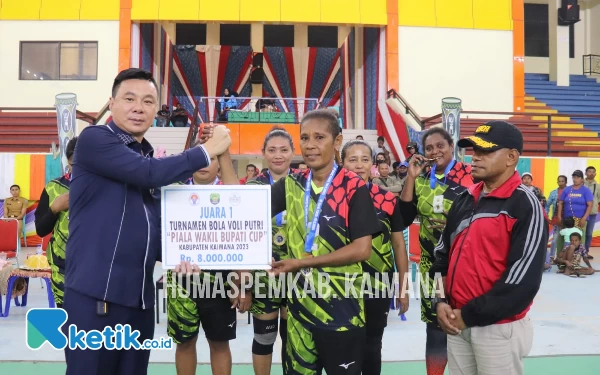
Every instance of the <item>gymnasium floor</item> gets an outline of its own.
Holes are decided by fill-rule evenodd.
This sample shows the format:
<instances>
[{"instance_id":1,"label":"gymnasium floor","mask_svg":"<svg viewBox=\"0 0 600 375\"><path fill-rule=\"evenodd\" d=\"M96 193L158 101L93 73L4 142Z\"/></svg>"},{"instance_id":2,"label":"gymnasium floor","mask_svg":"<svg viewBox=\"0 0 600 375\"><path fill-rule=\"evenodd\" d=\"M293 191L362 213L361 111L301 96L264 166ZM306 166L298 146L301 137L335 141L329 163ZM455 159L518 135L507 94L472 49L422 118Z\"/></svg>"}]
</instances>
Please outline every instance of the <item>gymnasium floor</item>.
<instances>
[{"instance_id":1,"label":"gymnasium floor","mask_svg":"<svg viewBox=\"0 0 600 375\"><path fill-rule=\"evenodd\" d=\"M575 279L554 273L545 273L541 289L530 313L535 329L534 342L530 357L526 359L526 375L563 375L567 373L578 375L600 375L600 312L600 274L582 279ZM29 350L25 344L25 316L27 307L47 307L46 291L37 280L32 280L28 304L25 308L12 305L9 317L0 319L0 374L37 375L42 372L46 375L64 374L64 353L51 349L48 344L36 351ZM406 322L402 321L393 310L390 314L383 344L384 375L413 374L425 374L424 360L425 340L424 325L419 319L418 300L412 299ZM234 370L233 375L252 375L251 360L252 325L247 324L247 316L238 314L237 339L231 342ZM150 374L175 374L174 359L174 350L151 352ZM210 374L208 350L205 340L198 340L199 374ZM166 316L161 310L160 321L156 328L155 338L166 337ZM596 259L593 263L596 269L600 269L600 250L595 248L592 252ZM281 367L275 364L272 374L281 374ZM279 355L274 354L274 362L280 362ZM156 272L157 278L161 271L157 266ZM279 341L275 349L276 354L279 349Z\"/></svg>"}]
</instances>

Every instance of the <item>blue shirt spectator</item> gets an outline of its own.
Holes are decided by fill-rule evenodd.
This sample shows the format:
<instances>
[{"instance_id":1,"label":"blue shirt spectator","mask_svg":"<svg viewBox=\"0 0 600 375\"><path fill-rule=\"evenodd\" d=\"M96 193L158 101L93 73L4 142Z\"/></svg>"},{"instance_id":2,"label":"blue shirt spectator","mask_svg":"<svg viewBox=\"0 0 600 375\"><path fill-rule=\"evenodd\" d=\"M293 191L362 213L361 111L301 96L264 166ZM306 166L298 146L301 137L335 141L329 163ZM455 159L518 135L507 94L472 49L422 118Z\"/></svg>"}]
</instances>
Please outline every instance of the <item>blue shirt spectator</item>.
<instances>
[{"instance_id":1,"label":"blue shirt spectator","mask_svg":"<svg viewBox=\"0 0 600 375\"><path fill-rule=\"evenodd\" d=\"M582 218L585 214L588 206L588 202L593 202L593 194L588 188L582 185L577 187L570 185L561 194L560 200L564 202L564 213L563 217L569 217Z\"/></svg>"}]
</instances>

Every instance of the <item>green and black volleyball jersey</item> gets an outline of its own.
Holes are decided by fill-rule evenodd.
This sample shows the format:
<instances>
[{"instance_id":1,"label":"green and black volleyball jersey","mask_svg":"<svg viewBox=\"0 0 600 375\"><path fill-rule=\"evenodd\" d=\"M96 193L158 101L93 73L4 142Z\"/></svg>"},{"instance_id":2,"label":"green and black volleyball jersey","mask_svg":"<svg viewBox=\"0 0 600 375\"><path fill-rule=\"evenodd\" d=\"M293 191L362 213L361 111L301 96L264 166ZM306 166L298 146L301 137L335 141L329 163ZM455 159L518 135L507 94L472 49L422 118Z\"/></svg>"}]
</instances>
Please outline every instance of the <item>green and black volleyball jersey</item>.
<instances>
[{"instance_id":1,"label":"green and black volleyball jersey","mask_svg":"<svg viewBox=\"0 0 600 375\"><path fill-rule=\"evenodd\" d=\"M37 234L43 237L51 233L53 233L46 250L48 261L52 271L51 277L53 293L56 304L63 304L64 289L65 267L66 247L69 235L69 227L68 210L55 214L49 209L54 201L61 195L69 192L70 184L69 176L67 175L50 181L45 187L40 198L35 214L36 230Z\"/></svg>"},{"instance_id":2,"label":"green and black volleyball jersey","mask_svg":"<svg viewBox=\"0 0 600 375\"><path fill-rule=\"evenodd\" d=\"M443 212L448 212L455 199L474 183L471 174L471 165L460 162L456 162L446 176L436 174L435 187L431 187L430 173L423 174L416 179L412 203L402 202L404 221L411 224L418 213L420 220L419 240L421 252L419 271L425 285L421 285L421 317L423 322L428 323L438 322L431 308L431 299L434 295L435 288L434 279L429 276L429 270L435 260L434 251L444 229L429 229L430 226L440 225L430 219L447 220ZM429 295L424 295L427 281L429 285Z\"/></svg>"},{"instance_id":3,"label":"green and black volleyball jersey","mask_svg":"<svg viewBox=\"0 0 600 375\"><path fill-rule=\"evenodd\" d=\"M391 277L395 268L394 265L394 257L391 238L392 233L401 232L406 228L398 202L398 198L392 193L387 191L375 184L371 183L369 185L370 195L382 227L382 233L378 236L373 238L372 245L372 252L369 260L363 263L364 271L370 275L371 281L370 286L374 289L382 291L386 290L391 286L384 283L386 280L392 282ZM389 274L387 279L381 276L383 274Z\"/></svg>"},{"instance_id":4,"label":"green and black volleyball jersey","mask_svg":"<svg viewBox=\"0 0 600 375\"><path fill-rule=\"evenodd\" d=\"M273 258L277 261L288 258L287 251L287 240L285 235L286 211L279 214L279 220L276 216L272 218L272 246ZM247 181L246 185L271 185L271 177L262 173L255 178ZM278 221L282 224L278 226Z\"/></svg>"},{"instance_id":5,"label":"green and black volleyball jersey","mask_svg":"<svg viewBox=\"0 0 600 375\"><path fill-rule=\"evenodd\" d=\"M287 292L289 314L304 324L330 330L345 330L365 326L364 303L362 296L363 270L361 262L344 266L315 268L307 279L300 271L288 276ZM370 235L377 236L382 230L367 188L363 180L354 173L340 167L327 192L319 220L315 241L317 248L312 251L312 256L322 256L343 248L355 240ZM290 175L274 184L272 190L272 215L287 210L286 234L288 239L288 253L290 258L299 259L305 257L305 240L309 230L305 227L304 194L309 171ZM310 192L309 213L309 226L322 188L318 188L313 184ZM324 278L328 278L330 282L321 282Z\"/></svg>"}]
</instances>

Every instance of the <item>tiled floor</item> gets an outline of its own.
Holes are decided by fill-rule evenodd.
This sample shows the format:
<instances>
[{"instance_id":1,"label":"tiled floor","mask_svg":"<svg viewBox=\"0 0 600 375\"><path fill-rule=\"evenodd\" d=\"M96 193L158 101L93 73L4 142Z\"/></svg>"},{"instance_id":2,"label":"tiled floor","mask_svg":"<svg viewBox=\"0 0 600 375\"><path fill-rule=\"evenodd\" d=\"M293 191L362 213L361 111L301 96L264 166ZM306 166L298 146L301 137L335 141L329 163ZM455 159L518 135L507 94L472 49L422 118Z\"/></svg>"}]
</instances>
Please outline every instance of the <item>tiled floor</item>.
<instances>
[{"instance_id":1,"label":"tiled floor","mask_svg":"<svg viewBox=\"0 0 600 375\"><path fill-rule=\"evenodd\" d=\"M550 357L525 358L525 375L563 375L567 374L586 375L598 375L600 367L600 356L550 356ZM64 375L66 366L62 363L56 362L0 362L0 372L4 374L35 375L42 373L46 375ZM381 375L426 375L425 363L421 361L406 361L404 362L387 362L383 364ZM176 375L175 365L171 363L165 364L151 363L148 370L148 375ZM244 365L238 364L233 366L232 375L255 375L251 365ZM204 375L211 374L210 366L205 364L197 367L197 374ZM282 375L282 370L279 365L274 365L271 372L272 375ZM445 375L449 373L446 369Z\"/></svg>"},{"instance_id":2,"label":"tiled floor","mask_svg":"<svg viewBox=\"0 0 600 375\"><path fill-rule=\"evenodd\" d=\"M535 327L535 338L530 357L545 356L594 355L600 355L600 274L582 279L574 279L554 273L545 273L541 288L530 314ZM32 280L30 288L28 307L11 306L9 318L0 318L0 373L8 373L4 369L24 369L18 373L22 375L28 374L25 369L32 364L8 364L9 361L39 361L62 362L65 354L45 346L37 351L30 351L25 344L25 314L29 307L47 307L46 289L42 289L40 281ZM419 361L424 360L425 343L425 325L420 322L419 301L413 299L407 317L407 321L402 321L392 310L389 317L383 345L383 361L388 362L389 374L399 374L396 370L408 366L422 366L406 363L401 366L390 362ZM251 346L253 335L252 325L247 324L247 316L239 314L238 318L237 339L231 342L233 362L237 364L251 364ZM587 374L590 367L597 369L593 374L600 374L600 356L573 361L569 368L575 375ZM168 351L152 351L151 363L174 363L174 350ZM205 340L198 340L198 361L202 364L209 363L208 348ZM166 316L161 310L160 321L156 328L155 338L166 337ZM600 250L591 251L596 256L593 265L600 270ZM280 362L278 341L275 348L274 361ZM240 365L234 373L244 374L249 373ZM59 369L63 366L57 362L56 367L47 367ZM161 270L157 266L156 277L160 275ZM544 364L549 368L558 368L550 364ZM532 370L531 374L539 374Z\"/></svg>"}]
</instances>

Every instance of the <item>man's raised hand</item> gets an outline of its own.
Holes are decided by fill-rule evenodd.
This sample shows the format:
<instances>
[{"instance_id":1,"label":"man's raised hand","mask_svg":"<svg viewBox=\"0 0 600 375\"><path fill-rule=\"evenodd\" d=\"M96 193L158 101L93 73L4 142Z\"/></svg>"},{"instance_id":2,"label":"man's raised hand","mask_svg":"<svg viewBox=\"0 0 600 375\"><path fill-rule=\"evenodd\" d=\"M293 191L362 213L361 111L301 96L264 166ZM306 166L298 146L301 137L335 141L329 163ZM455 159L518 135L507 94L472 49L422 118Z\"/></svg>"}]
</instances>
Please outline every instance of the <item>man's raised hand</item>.
<instances>
[{"instance_id":1,"label":"man's raised hand","mask_svg":"<svg viewBox=\"0 0 600 375\"><path fill-rule=\"evenodd\" d=\"M209 138L204 145L204 146L210 157L217 156L221 155L228 150L231 144L230 132L228 128L223 125L218 125L212 128L212 137Z\"/></svg>"}]
</instances>

